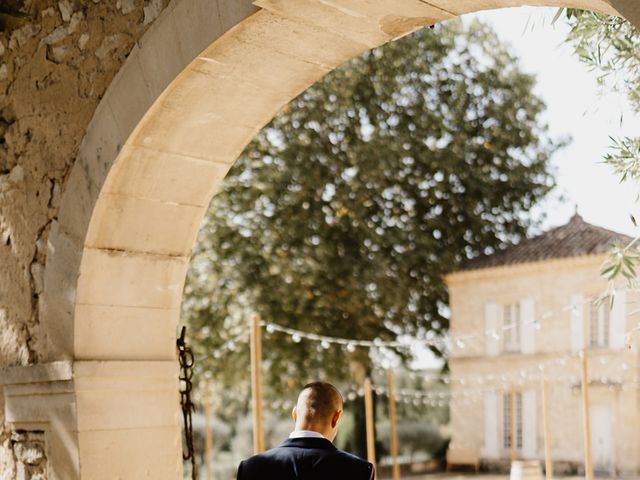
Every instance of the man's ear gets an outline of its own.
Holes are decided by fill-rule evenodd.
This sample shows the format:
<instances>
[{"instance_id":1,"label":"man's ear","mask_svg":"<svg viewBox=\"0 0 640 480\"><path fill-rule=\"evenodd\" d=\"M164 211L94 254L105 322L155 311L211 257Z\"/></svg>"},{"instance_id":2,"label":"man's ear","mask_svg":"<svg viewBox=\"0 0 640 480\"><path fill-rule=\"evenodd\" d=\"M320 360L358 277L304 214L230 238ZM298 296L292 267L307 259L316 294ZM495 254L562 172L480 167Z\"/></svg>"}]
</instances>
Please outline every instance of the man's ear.
<instances>
[{"instance_id":1,"label":"man's ear","mask_svg":"<svg viewBox=\"0 0 640 480\"><path fill-rule=\"evenodd\" d=\"M332 418L331 424L332 428L335 428L339 422L342 416L343 412L342 410L339 410L335 412Z\"/></svg>"},{"instance_id":2,"label":"man's ear","mask_svg":"<svg viewBox=\"0 0 640 480\"><path fill-rule=\"evenodd\" d=\"M292 416L294 423L297 423L298 412L297 411L297 406L294 406L293 410L292 411Z\"/></svg>"}]
</instances>

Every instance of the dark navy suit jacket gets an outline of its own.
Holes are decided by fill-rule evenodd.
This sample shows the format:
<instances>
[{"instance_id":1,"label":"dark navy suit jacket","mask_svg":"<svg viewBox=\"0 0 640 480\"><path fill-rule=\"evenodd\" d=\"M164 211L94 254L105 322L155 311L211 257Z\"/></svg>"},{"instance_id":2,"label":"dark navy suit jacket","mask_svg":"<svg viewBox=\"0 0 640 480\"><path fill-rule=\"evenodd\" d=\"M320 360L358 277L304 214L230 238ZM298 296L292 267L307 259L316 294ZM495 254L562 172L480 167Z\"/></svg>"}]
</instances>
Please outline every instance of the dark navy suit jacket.
<instances>
[{"instance_id":1,"label":"dark navy suit jacket","mask_svg":"<svg viewBox=\"0 0 640 480\"><path fill-rule=\"evenodd\" d=\"M237 480L374 480L374 475L373 465L367 461L338 449L329 440L322 438L293 438L285 441L280 446L249 458L241 462L238 468Z\"/></svg>"}]
</instances>

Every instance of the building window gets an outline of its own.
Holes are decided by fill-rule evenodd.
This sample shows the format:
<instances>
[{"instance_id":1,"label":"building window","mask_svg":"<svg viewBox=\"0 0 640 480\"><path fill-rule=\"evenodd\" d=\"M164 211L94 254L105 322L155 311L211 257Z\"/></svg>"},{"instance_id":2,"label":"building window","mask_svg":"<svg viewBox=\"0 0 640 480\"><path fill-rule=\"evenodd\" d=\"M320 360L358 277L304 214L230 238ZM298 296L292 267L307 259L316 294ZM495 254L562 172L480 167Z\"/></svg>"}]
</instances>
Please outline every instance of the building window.
<instances>
[{"instance_id":1,"label":"building window","mask_svg":"<svg viewBox=\"0 0 640 480\"><path fill-rule=\"evenodd\" d=\"M608 302L596 302L597 298L593 298L590 304L589 341L589 347L604 348L609 346L609 336L610 310Z\"/></svg>"},{"instance_id":2,"label":"building window","mask_svg":"<svg viewBox=\"0 0 640 480\"><path fill-rule=\"evenodd\" d=\"M511 419L512 421L511 408L512 402L510 393L505 393L503 396L503 445L505 449L511 449L511 438L512 434L511 429ZM523 441L522 403L522 393L518 392L515 395L516 413L515 411L516 429L516 449L522 449Z\"/></svg>"},{"instance_id":3,"label":"building window","mask_svg":"<svg viewBox=\"0 0 640 480\"><path fill-rule=\"evenodd\" d=\"M504 341L503 348L505 352L519 352L521 343L520 310L520 303L514 303L512 304L508 304L504 306L503 322L504 334Z\"/></svg>"}]
</instances>

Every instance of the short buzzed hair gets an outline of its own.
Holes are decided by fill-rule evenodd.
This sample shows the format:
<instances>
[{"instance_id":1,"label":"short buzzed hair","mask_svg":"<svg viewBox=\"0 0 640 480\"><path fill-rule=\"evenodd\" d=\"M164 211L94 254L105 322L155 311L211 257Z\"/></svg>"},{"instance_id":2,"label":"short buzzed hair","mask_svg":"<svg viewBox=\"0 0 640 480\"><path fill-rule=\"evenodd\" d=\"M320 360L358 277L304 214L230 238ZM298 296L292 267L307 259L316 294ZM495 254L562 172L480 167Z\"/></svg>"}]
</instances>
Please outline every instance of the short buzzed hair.
<instances>
[{"instance_id":1,"label":"short buzzed hair","mask_svg":"<svg viewBox=\"0 0 640 480\"><path fill-rule=\"evenodd\" d=\"M306 421L311 423L324 422L330 419L333 414L337 411L342 410L343 402L343 397L337 388L328 382L315 381L305 385L298 396L298 405L300 411L299 414L303 416ZM301 406L301 399L303 402Z\"/></svg>"}]
</instances>

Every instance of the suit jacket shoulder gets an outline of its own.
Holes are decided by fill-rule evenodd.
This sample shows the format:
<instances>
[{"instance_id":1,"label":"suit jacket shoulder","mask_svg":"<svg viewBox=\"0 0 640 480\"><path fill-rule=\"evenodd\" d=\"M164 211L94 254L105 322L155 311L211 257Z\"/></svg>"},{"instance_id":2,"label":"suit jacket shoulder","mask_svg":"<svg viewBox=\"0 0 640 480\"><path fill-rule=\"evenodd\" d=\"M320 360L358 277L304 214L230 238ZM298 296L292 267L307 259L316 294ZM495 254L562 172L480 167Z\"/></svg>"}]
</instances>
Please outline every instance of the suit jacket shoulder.
<instances>
[{"instance_id":1,"label":"suit jacket shoulder","mask_svg":"<svg viewBox=\"0 0 640 480\"><path fill-rule=\"evenodd\" d=\"M279 446L261 454L255 455L239 463L237 480L269 479L280 480L325 480L329 478L333 480L370 480L374 478L373 465L365 460L351 454L338 449L329 440L318 438L298 438L289 439Z\"/></svg>"}]
</instances>

